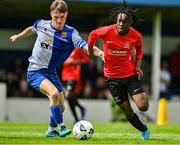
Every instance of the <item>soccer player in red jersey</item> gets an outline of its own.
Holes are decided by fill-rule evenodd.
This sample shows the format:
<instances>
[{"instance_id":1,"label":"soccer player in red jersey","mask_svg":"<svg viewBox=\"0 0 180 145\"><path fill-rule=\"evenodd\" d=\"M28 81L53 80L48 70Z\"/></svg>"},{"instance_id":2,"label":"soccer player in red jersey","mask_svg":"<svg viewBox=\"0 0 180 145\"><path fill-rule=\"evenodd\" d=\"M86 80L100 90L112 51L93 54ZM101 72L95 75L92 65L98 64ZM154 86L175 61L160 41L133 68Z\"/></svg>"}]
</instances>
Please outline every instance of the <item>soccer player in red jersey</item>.
<instances>
[{"instance_id":1,"label":"soccer player in red jersey","mask_svg":"<svg viewBox=\"0 0 180 145\"><path fill-rule=\"evenodd\" d=\"M81 81L81 64L83 63L87 63L89 62L89 58L87 54L82 50L77 48L77 49L74 50L68 58L63 65L62 72L62 80L65 84L65 96L66 96L72 113L74 118L74 123L75 123L80 120L83 120L85 116L86 111L85 107L82 106L78 101L77 97L77 93L80 93L78 92L77 91L78 83L82 82ZM78 116L75 109L76 106L80 108L81 118L78 118Z\"/></svg>"},{"instance_id":2,"label":"soccer player in red jersey","mask_svg":"<svg viewBox=\"0 0 180 145\"><path fill-rule=\"evenodd\" d=\"M142 35L130 25L137 21L137 18L135 14L135 10L133 10L126 6L125 1L122 7L113 11L113 14L117 16L117 20L116 24L114 24L107 26L101 27L91 32L88 39L89 50L91 54L91 52L93 47L98 39L103 39L104 54L99 50L99 56L104 55L104 69L105 81L108 88L118 106L122 109L125 114L128 121L137 129L141 132L141 139L145 140L149 139L150 132L146 125L140 120L138 116L133 110L131 106L128 97L129 95L141 111L147 111L149 106L148 102L148 98L146 94L141 87L141 80L143 76L143 72L141 69L141 63L143 54L143 50Z\"/></svg>"}]
</instances>

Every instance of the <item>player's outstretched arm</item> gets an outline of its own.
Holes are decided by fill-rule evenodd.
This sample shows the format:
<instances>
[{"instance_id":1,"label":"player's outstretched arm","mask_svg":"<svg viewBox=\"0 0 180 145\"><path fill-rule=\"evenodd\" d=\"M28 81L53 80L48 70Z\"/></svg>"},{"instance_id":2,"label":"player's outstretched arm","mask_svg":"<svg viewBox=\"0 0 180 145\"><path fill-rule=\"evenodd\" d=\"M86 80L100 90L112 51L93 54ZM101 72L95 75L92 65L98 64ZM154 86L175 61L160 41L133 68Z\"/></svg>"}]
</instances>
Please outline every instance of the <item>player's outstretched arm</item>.
<instances>
[{"instance_id":1,"label":"player's outstretched arm","mask_svg":"<svg viewBox=\"0 0 180 145\"><path fill-rule=\"evenodd\" d=\"M32 26L29 27L25 29L21 32L18 34L10 36L10 42L16 42L16 41L26 37L34 33L32 31Z\"/></svg>"}]
</instances>

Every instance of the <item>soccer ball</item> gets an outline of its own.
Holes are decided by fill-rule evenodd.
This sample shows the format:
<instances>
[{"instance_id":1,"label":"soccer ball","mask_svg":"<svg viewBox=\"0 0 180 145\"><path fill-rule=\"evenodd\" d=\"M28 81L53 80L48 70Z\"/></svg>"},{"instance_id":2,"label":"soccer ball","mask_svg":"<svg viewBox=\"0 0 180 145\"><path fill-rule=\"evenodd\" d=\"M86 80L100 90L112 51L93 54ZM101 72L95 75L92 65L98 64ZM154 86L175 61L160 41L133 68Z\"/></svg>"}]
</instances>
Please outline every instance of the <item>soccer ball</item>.
<instances>
[{"instance_id":1,"label":"soccer ball","mask_svg":"<svg viewBox=\"0 0 180 145\"><path fill-rule=\"evenodd\" d=\"M94 131L93 126L90 122L85 120L80 120L82 121L78 121L77 124L76 122L73 128L73 134L77 139L84 140L90 139L93 135Z\"/></svg>"}]
</instances>

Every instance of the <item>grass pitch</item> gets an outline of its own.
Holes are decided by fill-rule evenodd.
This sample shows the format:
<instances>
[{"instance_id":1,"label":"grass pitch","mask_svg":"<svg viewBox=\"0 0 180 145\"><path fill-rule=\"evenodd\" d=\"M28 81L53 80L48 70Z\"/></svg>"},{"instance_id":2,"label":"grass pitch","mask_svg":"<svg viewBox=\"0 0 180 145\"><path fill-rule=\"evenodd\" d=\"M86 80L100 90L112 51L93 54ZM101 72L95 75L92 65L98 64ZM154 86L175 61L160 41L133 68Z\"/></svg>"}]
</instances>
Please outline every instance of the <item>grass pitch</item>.
<instances>
[{"instance_id":1,"label":"grass pitch","mask_svg":"<svg viewBox=\"0 0 180 145\"><path fill-rule=\"evenodd\" d=\"M44 133L47 127L47 124L39 123L0 123L0 144L50 144L70 144L68 145L76 144L80 145L84 144L88 145L92 144L97 145L95 144L104 145L111 144L115 145L120 144L165 144L163 145L170 144L180 144L180 125L174 125L158 126L153 124L149 124L148 126L150 130L151 134L150 136L150 140L146 141L142 141L140 138L140 132L135 129L128 123L94 123L92 122L94 126L95 131L93 137L89 140L78 140L74 138L72 134L70 136L63 138L49 138L45 137ZM68 127L72 128L73 126L72 125L68 125Z\"/></svg>"}]
</instances>

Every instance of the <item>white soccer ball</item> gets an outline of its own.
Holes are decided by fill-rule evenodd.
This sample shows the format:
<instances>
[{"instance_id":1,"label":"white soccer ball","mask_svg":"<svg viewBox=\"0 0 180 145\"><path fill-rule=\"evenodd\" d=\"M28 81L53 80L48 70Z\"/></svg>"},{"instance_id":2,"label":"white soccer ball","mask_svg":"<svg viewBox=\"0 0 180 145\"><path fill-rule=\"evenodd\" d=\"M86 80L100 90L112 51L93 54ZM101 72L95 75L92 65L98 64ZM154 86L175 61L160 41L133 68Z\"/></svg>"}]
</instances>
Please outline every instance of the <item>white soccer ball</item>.
<instances>
[{"instance_id":1,"label":"white soccer ball","mask_svg":"<svg viewBox=\"0 0 180 145\"><path fill-rule=\"evenodd\" d=\"M93 135L94 131L93 125L88 121L84 120L80 120L82 121L78 121L77 124L76 122L73 128L73 134L77 139L84 140L90 139Z\"/></svg>"}]
</instances>

